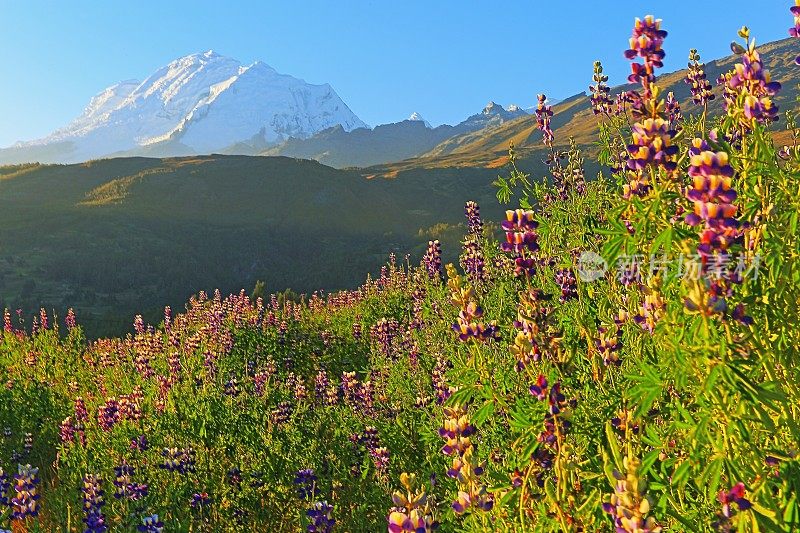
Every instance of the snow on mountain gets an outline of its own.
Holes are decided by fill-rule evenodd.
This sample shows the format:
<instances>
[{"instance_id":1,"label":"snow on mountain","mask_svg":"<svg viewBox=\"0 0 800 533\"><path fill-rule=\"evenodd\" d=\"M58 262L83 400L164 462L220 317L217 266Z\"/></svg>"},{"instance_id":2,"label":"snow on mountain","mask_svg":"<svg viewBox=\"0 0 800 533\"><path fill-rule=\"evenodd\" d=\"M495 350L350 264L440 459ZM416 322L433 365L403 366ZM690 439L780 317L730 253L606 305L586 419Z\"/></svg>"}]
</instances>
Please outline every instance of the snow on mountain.
<instances>
[{"instance_id":1,"label":"snow on mountain","mask_svg":"<svg viewBox=\"0 0 800 533\"><path fill-rule=\"evenodd\" d=\"M261 61L244 67L237 60L210 51L182 57L161 68L141 83L131 80L114 85L93 97L81 116L43 139L15 144L10 150L16 151L49 145L70 146L70 150L60 158L68 163L120 153L132 153L158 144L175 143L195 153L205 153L226 148L241 142L254 142L263 145L275 144L290 137L305 138L332 126L340 125L347 131L366 126L347 106L329 85L314 85L288 75L280 74Z\"/></svg>"},{"instance_id":2,"label":"snow on mountain","mask_svg":"<svg viewBox=\"0 0 800 533\"><path fill-rule=\"evenodd\" d=\"M413 112L406 120L411 121L419 121L424 123L424 124L427 128L431 128L431 127L430 123L426 120L417 112Z\"/></svg>"}]
</instances>

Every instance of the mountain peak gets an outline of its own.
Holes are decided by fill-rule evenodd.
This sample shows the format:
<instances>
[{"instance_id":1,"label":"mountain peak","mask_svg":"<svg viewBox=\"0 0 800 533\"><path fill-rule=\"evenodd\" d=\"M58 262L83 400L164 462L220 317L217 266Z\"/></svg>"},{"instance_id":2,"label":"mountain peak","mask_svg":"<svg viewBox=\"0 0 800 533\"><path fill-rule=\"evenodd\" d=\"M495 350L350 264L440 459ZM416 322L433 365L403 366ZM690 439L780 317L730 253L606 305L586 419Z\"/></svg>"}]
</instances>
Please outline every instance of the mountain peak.
<instances>
[{"instance_id":1,"label":"mountain peak","mask_svg":"<svg viewBox=\"0 0 800 533\"><path fill-rule=\"evenodd\" d=\"M280 74L264 62L257 61L246 67L237 60L208 50L181 57L158 69L141 83L132 80L108 87L93 97L81 116L42 139L19 143L20 151L32 146L62 145L70 147L51 157L51 162L75 162L118 154L137 154L156 145L176 145L198 154L224 150L238 143L278 143L290 137L307 138L324 129L340 125L347 131L366 126L348 107L328 84L314 85L289 75Z\"/></svg>"},{"instance_id":2,"label":"mountain peak","mask_svg":"<svg viewBox=\"0 0 800 533\"><path fill-rule=\"evenodd\" d=\"M498 104L491 100L483 109L482 113L486 115L493 114L501 112L505 110L502 105Z\"/></svg>"},{"instance_id":3,"label":"mountain peak","mask_svg":"<svg viewBox=\"0 0 800 533\"><path fill-rule=\"evenodd\" d=\"M418 122L423 122L424 124L427 128L431 128L431 126L422 116L422 115L415 111L405 120L409 121Z\"/></svg>"}]
</instances>

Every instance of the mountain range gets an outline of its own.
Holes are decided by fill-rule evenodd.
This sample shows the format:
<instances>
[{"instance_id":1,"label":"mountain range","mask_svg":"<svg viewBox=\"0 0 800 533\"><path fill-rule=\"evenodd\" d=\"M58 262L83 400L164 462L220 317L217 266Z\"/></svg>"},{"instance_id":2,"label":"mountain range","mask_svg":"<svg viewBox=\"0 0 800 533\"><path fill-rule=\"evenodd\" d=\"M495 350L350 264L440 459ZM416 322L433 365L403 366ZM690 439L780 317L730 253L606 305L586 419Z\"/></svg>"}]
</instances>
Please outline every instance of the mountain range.
<instances>
[{"instance_id":1,"label":"mountain range","mask_svg":"<svg viewBox=\"0 0 800 533\"><path fill-rule=\"evenodd\" d=\"M347 131L367 126L345 104L330 85L313 85L291 76L282 74L260 61L244 67L239 61L209 51L182 57L159 69L144 81L130 80L110 86L93 97L81 116L43 139L19 143L0 151L0 163L45 162L69 163L104 157L137 155L170 156L229 151L239 144L263 149L289 138L304 138L337 124Z\"/></svg>"},{"instance_id":2,"label":"mountain range","mask_svg":"<svg viewBox=\"0 0 800 533\"><path fill-rule=\"evenodd\" d=\"M126 80L104 89L92 98L81 116L42 139L18 142L0 151L0 164L40 163L75 163L98 158L133 156L169 157L217 153L232 155L283 155L317 160L335 167L367 166L401 160L425 153L447 138L498 124L527 114L515 105L507 110L492 101L481 111L455 126L444 125L433 129L417 112L402 122L370 128L350 110L329 84L315 85L276 71L261 60L245 67L237 60L208 51L182 57L159 69L144 81Z\"/></svg>"}]
</instances>

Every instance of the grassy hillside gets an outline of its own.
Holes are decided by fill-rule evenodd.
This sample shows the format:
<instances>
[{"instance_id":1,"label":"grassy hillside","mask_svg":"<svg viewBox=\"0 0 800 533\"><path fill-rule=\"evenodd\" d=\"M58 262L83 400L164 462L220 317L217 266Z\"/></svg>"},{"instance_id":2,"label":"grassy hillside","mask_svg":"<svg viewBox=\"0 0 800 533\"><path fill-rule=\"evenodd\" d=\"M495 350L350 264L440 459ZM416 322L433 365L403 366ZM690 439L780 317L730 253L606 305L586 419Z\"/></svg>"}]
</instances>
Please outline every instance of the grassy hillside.
<instances>
[{"instance_id":1,"label":"grassy hillside","mask_svg":"<svg viewBox=\"0 0 800 533\"><path fill-rule=\"evenodd\" d=\"M377 175L396 175L413 168L473 167L498 168L506 164L509 145L513 142L517 150L520 161L528 168L541 168L539 162L547 156L541 144L542 135L537 129L535 116L526 116L500 125L450 138L422 156L393 164L375 166L370 171ZM589 99L586 93L581 93L555 104L553 108L555 114L552 125L558 146L566 147L571 136L589 154L597 153L593 148L598 130L598 123L590 107ZM765 64L775 81L783 83L783 89L775 98L782 111L796 108L798 74L794 67L794 59L800 52L800 47L795 39L790 38L759 46ZM699 109L691 103L690 87L684 82L686 69L659 76L659 83L665 93L673 91L685 114L697 113ZM720 74L729 70L738 60L738 56L732 55L721 59L704 58L707 77L714 87L714 92L717 96L710 106L710 116L718 116L722 110L721 87L717 86L716 80ZM612 94L636 88L631 84L612 88ZM591 65L587 65L586 76L588 86L591 82L592 70ZM669 54L689 53L672 50Z\"/></svg>"},{"instance_id":2,"label":"grassy hillside","mask_svg":"<svg viewBox=\"0 0 800 533\"><path fill-rule=\"evenodd\" d=\"M33 312L41 306L62 313L74 306L91 335L118 333L128 328L131 314L144 311L152 319L166 303L179 307L197 289L251 290L257 280L264 280L268 291L290 288L304 292L356 287L367 271L375 274L389 252L420 254L420 248L431 238L458 240L445 224L457 224L468 192L488 200L494 195L485 172L410 177L401 181L366 178L357 173L335 170L314 162L284 158L233 156L205 156L168 159L126 158L94 161L79 165L32 165L0 168L0 208L5 216L0 232L0 305Z\"/></svg>"}]
</instances>

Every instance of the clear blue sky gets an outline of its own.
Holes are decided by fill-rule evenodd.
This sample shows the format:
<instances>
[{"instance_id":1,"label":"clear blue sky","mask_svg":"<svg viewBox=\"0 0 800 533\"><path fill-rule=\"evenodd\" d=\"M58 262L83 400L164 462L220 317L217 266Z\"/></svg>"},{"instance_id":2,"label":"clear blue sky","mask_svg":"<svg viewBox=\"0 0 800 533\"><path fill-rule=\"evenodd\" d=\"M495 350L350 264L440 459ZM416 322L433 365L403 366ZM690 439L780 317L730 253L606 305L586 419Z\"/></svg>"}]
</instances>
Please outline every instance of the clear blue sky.
<instances>
[{"instance_id":1,"label":"clear blue sky","mask_svg":"<svg viewBox=\"0 0 800 533\"><path fill-rule=\"evenodd\" d=\"M724 55L741 24L748 24L760 42L784 38L791 23L790 0L673 0L669 1L597 0L521 1L353 0L244 1L164 0L160 1L0 0L3 25L0 39L0 147L18 140L41 137L79 115L91 96L120 79L142 78L181 55L211 49L246 63L261 59L278 70L315 83L330 83L358 116L371 125L400 120L417 110L432 124L455 123L480 110L489 100L531 106L538 91L560 99L585 89L590 82L593 60L602 59L613 83L622 81L630 68L623 55L634 17L651 13L663 19L668 31L666 69L683 68L690 47L697 47L705 60Z\"/></svg>"}]
</instances>

